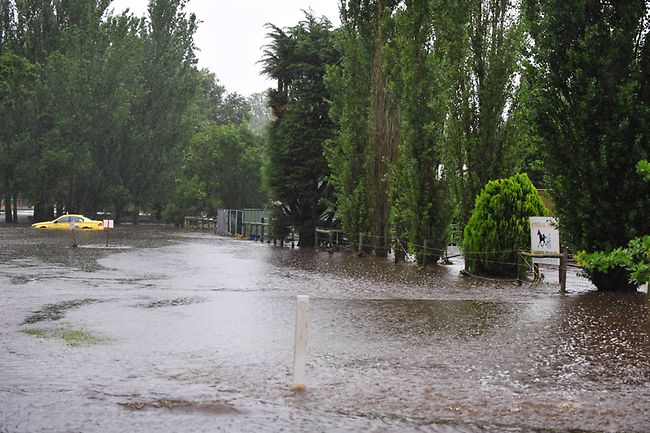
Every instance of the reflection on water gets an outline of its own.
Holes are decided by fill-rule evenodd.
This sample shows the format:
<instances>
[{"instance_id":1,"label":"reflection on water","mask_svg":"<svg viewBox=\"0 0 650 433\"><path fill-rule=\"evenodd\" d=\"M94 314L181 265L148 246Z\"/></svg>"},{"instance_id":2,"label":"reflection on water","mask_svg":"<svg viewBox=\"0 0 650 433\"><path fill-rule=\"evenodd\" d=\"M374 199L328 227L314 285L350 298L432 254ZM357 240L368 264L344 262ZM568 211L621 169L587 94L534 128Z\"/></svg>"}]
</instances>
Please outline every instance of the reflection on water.
<instances>
[{"instance_id":1,"label":"reflection on water","mask_svg":"<svg viewBox=\"0 0 650 433\"><path fill-rule=\"evenodd\" d=\"M531 288L457 276L462 264L421 270L410 264L395 265L387 260L295 250L157 227L124 227L111 232L111 241L124 250L100 248L105 239L99 233L86 233L76 241L85 248L70 248L67 233L0 228L0 396L0 432L37 431L348 431L407 432L650 431L650 421L646 413L650 396L650 314L646 294L604 294L586 291L584 281L570 280L568 296L558 295L556 285L546 284ZM296 395L290 392L295 294L310 295L308 391ZM46 332L64 325L103 337L98 345L71 347L56 339L38 338L23 333L27 321Z\"/></svg>"}]
</instances>

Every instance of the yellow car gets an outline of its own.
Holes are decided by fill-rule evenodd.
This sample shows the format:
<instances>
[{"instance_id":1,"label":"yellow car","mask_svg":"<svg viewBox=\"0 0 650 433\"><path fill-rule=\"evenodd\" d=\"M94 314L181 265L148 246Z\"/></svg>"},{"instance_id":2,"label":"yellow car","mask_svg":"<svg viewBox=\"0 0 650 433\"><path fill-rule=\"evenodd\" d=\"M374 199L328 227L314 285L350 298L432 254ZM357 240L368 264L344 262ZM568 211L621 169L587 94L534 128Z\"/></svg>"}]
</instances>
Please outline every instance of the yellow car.
<instances>
[{"instance_id":1,"label":"yellow car","mask_svg":"<svg viewBox=\"0 0 650 433\"><path fill-rule=\"evenodd\" d=\"M90 219L82 215L76 214L67 214L50 221L39 222L32 224L32 228L47 229L71 229L70 223L73 222L75 229L94 230L104 230L103 222Z\"/></svg>"}]
</instances>

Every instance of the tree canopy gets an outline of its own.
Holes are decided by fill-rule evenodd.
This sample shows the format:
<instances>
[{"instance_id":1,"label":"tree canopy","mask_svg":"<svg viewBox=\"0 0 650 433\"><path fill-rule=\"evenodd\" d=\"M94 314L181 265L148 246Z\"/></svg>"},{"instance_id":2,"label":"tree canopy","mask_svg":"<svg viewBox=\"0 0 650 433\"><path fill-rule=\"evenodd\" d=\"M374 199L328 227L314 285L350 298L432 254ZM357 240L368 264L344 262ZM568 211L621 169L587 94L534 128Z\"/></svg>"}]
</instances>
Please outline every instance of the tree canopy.
<instances>
[{"instance_id":1,"label":"tree canopy","mask_svg":"<svg viewBox=\"0 0 650 433\"><path fill-rule=\"evenodd\" d=\"M631 239L650 233L650 219L646 216L650 203L650 186L639 176L635 175L635 168L639 160L648 158L650 151L650 49L648 42L650 5L645 0L627 2L573 1L528 2L526 11L535 43L533 53L535 65L528 75L534 92L537 128L541 138L540 147L543 152L548 183L552 190L563 238L574 251L607 251L626 246ZM625 286L627 277L621 273L621 280L607 282L609 286Z\"/></svg>"},{"instance_id":2,"label":"tree canopy","mask_svg":"<svg viewBox=\"0 0 650 433\"><path fill-rule=\"evenodd\" d=\"M167 206L179 207L177 184L188 167L177 162L191 160L186 154L195 150L191 143L201 142L200 137L212 136L209 125L247 125L252 107L242 95L227 92L211 72L197 69L193 38L198 24L195 15L186 12L187 0L150 0L146 17L137 17L127 13L113 15L108 12L110 0L26 2L6 0L0 6L0 77L2 129L0 139L0 190L7 206L19 200L34 204L34 219L50 219L54 212L83 212L92 215L99 211L112 212L118 223L128 213L136 223L141 212L151 212L159 218ZM236 159L244 165L228 169L252 169L253 176L245 176L247 183L256 182L255 191L248 194L256 205L264 204L258 162L252 167L245 159ZM242 132L237 145L252 146L243 153L260 154L260 144ZM216 181L220 174L202 171L206 182ZM199 203L192 203L183 213L203 207ZM12 221L12 212L5 212L5 220Z\"/></svg>"},{"instance_id":3,"label":"tree canopy","mask_svg":"<svg viewBox=\"0 0 650 433\"><path fill-rule=\"evenodd\" d=\"M476 208L481 189L526 171L535 186L550 189L563 243L583 257L626 257L608 278L594 278L599 288L623 288L631 275L645 275L643 254L649 230L650 184L634 172L647 170L650 138L650 2L643 0L613 2L602 0L458 0L344 0L340 2L341 26L335 30L328 20L307 14L297 24L284 28L268 23L268 42L260 59L261 72L276 81L268 92L247 96L228 91L213 72L198 68L194 38L200 20L187 11L187 0L150 0L146 16L110 13L110 0L30 1L0 0L0 194L5 204L5 221L13 221L18 199L34 205L35 219L50 218L55 211L112 212L118 221L130 216L135 223L143 211L176 223L186 214L214 214L218 208L275 205L275 226L280 234L292 225L300 234L300 246L312 246L315 226L340 227L353 245L363 234L365 251L384 257L400 241L396 251L411 253L420 264L437 261L446 248L452 221L463 230L469 220L475 228L484 214ZM512 230L506 215L495 227ZM605 269L614 262L604 258Z\"/></svg>"},{"instance_id":4,"label":"tree canopy","mask_svg":"<svg viewBox=\"0 0 650 433\"><path fill-rule=\"evenodd\" d=\"M328 178L329 172L324 154L324 145L333 135L333 125L328 115L329 105L329 94L324 82L325 69L338 61L339 55L333 44L333 33L330 22L325 18L317 18L305 12L305 19L293 27L284 30L269 24L271 42L267 46L262 60L263 72L277 81L277 88L269 91L269 102L274 114L274 120L270 127L268 147L269 157L267 176L273 200L277 202L276 217L295 227L299 233L299 246L313 245L315 227L327 217L328 200L331 190Z\"/></svg>"}]
</instances>

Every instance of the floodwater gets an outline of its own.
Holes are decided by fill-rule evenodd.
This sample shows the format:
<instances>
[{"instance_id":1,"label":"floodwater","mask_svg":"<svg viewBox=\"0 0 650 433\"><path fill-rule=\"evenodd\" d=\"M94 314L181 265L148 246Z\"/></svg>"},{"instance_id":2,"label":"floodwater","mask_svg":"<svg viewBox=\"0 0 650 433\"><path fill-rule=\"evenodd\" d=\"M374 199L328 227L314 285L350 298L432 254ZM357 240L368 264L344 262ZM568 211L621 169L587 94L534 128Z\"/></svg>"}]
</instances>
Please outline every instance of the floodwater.
<instances>
[{"instance_id":1,"label":"floodwater","mask_svg":"<svg viewBox=\"0 0 650 433\"><path fill-rule=\"evenodd\" d=\"M650 308L646 293L596 294L588 283L571 272L566 296L558 293L557 277L549 270L544 283L524 286L459 276L462 262L421 270L410 264L396 265L387 260L336 253L303 251L156 226L122 227L112 231L108 249L102 233L77 233L78 248L71 248L71 233L0 227L0 432L409 432L650 432ZM296 294L310 295L307 390L296 393L291 390L295 300Z\"/></svg>"}]
</instances>

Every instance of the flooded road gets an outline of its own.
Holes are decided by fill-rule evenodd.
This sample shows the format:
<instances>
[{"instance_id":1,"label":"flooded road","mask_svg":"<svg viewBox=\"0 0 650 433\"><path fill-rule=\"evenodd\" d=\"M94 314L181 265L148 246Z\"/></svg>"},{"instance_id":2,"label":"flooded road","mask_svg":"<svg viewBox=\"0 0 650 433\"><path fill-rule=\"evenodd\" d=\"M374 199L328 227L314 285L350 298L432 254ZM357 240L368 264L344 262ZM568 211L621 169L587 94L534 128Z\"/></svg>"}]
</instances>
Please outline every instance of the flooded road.
<instances>
[{"instance_id":1,"label":"flooded road","mask_svg":"<svg viewBox=\"0 0 650 433\"><path fill-rule=\"evenodd\" d=\"M303 251L160 227L122 227L112 232L108 249L101 233L77 233L78 248L70 248L70 233L0 227L0 432L188 432L192 431L277 432L650 432L650 307L645 293L605 294L593 292L589 284L571 273L566 296L560 295L550 272L545 283L530 287L458 276L463 263L421 271L414 266L368 257ZM310 295L307 391L291 392L295 298L299 294Z\"/></svg>"}]
</instances>

